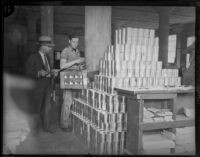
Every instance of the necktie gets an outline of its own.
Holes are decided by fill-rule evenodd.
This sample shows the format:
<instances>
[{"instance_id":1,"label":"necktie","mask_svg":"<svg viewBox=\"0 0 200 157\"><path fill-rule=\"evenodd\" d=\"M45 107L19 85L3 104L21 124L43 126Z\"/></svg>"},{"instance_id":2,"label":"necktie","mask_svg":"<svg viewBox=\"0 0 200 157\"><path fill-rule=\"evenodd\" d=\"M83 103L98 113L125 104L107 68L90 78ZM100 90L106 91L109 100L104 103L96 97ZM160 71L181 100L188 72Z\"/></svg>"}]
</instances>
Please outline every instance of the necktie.
<instances>
[{"instance_id":1,"label":"necktie","mask_svg":"<svg viewBox=\"0 0 200 157\"><path fill-rule=\"evenodd\" d=\"M48 62L47 57L48 56L44 55L45 67L46 71L50 71L50 68Z\"/></svg>"}]
</instances>

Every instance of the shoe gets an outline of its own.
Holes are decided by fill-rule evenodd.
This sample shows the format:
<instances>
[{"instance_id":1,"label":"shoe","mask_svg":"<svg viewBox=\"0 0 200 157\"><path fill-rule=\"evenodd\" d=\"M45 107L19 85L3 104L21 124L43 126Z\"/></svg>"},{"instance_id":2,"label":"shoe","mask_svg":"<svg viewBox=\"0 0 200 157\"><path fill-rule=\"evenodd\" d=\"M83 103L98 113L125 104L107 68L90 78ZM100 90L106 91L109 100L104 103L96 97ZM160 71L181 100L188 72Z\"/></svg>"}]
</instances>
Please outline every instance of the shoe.
<instances>
[{"instance_id":1,"label":"shoe","mask_svg":"<svg viewBox=\"0 0 200 157\"><path fill-rule=\"evenodd\" d=\"M72 127L70 127L64 128L60 127L61 130L65 132L72 132Z\"/></svg>"},{"instance_id":2,"label":"shoe","mask_svg":"<svg viewBox=\"0 0 200 157\"><path fill-rule=\"evenodd\" d=\"M49 129L43 129L44 131L49 133L54 134L56 133L56 130L52 128L47 128Z\"/></svg>"}]
</instances>

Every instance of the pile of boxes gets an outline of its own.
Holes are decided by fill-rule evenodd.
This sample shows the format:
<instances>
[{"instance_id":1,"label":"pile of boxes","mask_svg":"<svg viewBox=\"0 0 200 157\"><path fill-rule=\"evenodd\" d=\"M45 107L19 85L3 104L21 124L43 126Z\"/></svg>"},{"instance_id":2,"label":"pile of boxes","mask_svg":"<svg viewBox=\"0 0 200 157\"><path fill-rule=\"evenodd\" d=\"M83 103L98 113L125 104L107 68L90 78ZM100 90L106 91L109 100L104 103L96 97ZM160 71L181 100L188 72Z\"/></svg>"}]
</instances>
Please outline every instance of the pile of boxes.
<instances>
[{"instance_id":1,"label":"pile of boxes","mask_svg":"<svg viewBox=\"0 0 200 157\"><path fill-rule=\"evenodd\" d=\"M92 153L97 154L124 154L125 140L127 125L127 119L125 97L117 95L114 88L125 88L129 89L142 88L173 86L173 87L181 85L181 80L178 76L178 69L162 69L162 62L158 60L158 38L155 38L155 30L138 28L128 28L117 29L115 32L115 45L110 45L99 62L99 74L95 76L94 81L92 84L91 88L83 89L78 99L74 99L72 107L73 123L74 132L86 142Z\"/></svg>"},{"instance_id":2,"label":"pile of boxes","mask_svg":"<svg viewBox=\"0 0 200 157\"><path fill-rule=\"evenodd\" d=\"M87 144L91 152L95 154L123 154L124 149L125 145L125 132L127 128L127 118L125 102L125 97L123 96L113 95L93 89L83 89L81 93L79 98L74 99L72 106L73 122L74 133L81 137Z\"/></svg>"},{"instance_id":3,"label":"pile of boxes","mask_svg":"<svg viewBox=\"0 0 200 157\"><path fill-rule=\"evenodd\" d=\"M116 41L115 39L115 45L110 45L104 55L100 62L99 68L100 72L98 78L96 78L101 88L106 82L103 80L107 79L111 79L112 81L111 87L128 88L149 88L157 86L163 87L167 86L173 87L181 85L181 79L178 73L178 69L162 69L162 61L158 61L158 52L159 48L158 43L158 38L155 38L155 30L150 29L134 28L127 28L119 29L115 32Z\"/></svg>"}]
</instances>

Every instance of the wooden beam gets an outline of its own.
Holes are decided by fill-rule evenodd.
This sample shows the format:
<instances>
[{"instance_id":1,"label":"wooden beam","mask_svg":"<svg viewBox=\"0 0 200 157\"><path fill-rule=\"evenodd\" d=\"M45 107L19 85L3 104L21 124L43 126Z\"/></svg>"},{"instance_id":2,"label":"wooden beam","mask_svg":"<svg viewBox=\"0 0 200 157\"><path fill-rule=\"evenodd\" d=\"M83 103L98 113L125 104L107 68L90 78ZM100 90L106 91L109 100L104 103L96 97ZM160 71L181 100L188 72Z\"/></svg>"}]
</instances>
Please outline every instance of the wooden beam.
<instances>
[{"instance_id":1,"label":"wooden beam","mask_svg":"<svg viewBox=\"0 0 200 157\"><path fill-rule=\"evenodd\" d=\"M182 35L183 34L179 33L177 35L177 40L176 53L175 63L177 68L180 69L181 67L181 63L180 65L181 61L181 41Z\"/></svg>"},{"instance_id":2,"label":"wooden beam","mask_svg":"<svg viewBox=\"0 0 200 157\"><path fill-rule=\"evenodd\" d=\"M28 27L28 42L29 52L32 53L37 51L37 44L36 46L37 38L37 29L36 31L37 22L36 24L38 17L39 19L39 15L37 13L29 12L27 17Z\"/></svg>"},{"instance_id":3,"label":"wooden beam","mask_svg":"<svg viewBox=\"0 0 200 157\"><path fill-rule=\"evenodd\" d=\"M162 123L164 122L154 122L153 124L151 123L143 123L141 126L142 130L152 130L152 128L154 129L158 129L177 128L188 126L188 127L190 126L194 126L195 124L195 123L194 119L190 119L188 120L180 120L168 122Z\"/></svg>"},{"instance_id":4,"label":"wooden beam","mask_svg":"<svg viewBox=\"0 0 200 157\"><path fill-rule=\"evenodd\" d=\"M133 154L137 154L142 151L142 145L143 147L142 138L142 133L143 135L141 128L140 124L141 124L143 116L143 111L144 101L137 100L127 98L126 102L127 106L127 125L126 142L126 148L129 152Z\"/></svg>"},{"instance_id":5,"label":"wooden beam","mask_svg":"<svg viewBox=\"0 0 200 157\"><path fill-rule=\"evenodd\" d=\"M173 7L154 7L154 9L158 12L159 18L159 60L163 62L163 67L166 68L169 66L168 61L168 44L169 28L169 16L170 12L175 8Z\"/></svg>"},{"instance_id":6,"label":"wooden beam","mask_svg":"<svg viewBox=\"0 0 200 157\"><path fill-rule=\"evenodd\" d=\"M113 25L115 25L115 28L130 27L138 28L142 28L157 29L158 27L158 22L155 23L151 22L147 22L132 20L134 21L125 20L127 21L123 20L118 20L114 19L113 21Z\"/></svg>"},{"instance_id":7,"label":"wooden beam","mask_svg":"<svg viewBox=\"0 0 200 157\"><path fill-rule=\"evenodd\" d=\"M85 7L83 6L55 6L54 8L56 9L54 9L56 14L59 13L65 14L69 14L73 15L74 14L79 15L83 15L84 17L85 11Z\"/></svg>"},{"instance_id":8,"label":"wooden beam","mask_svg":"<svg viewBox=\"0 0 200 157\"><path fill-rule=\"evenodd\" d=\"M156 13L150 13L138 11L131 10L127 10L115 9L114 11L113 9L112 15L114 19L130 20L131 22L131 20L148 21L154 21L154 22L158 21L158 14ZM142 20L141 18L142 16Z\"/></svg>"},{"instance_id":9,"label":"wooden beam","mask_svg":"<svg viewBox=\"0 0 200 157\"><path fill-rule=\"evenodd\" d=\"M93 71L98 70L99 66L99 62L100 58L102 58L104 53L107 49L108 45L112 44L111 43L111 7L105 6L88 6L86 7L85 8L85 42L86 58L86 62L88 71Z\"/></svg>"},{"instance_id":10,"label":"wooden beam","mask_svg":"<svg viewBox=\"0 0 200 157\"><path fill-rule=\"evenodd\" d=\"M57 27L71 27L75 28L84 27L84 23L72 22L57 22L59 21L55 22L54 26Z\"/></svg>"},{"instance_id":11,"label":"wooden beam","mask_svg":"<svg viewBox=\"0 0 200 157\"><path fill-rule=\"evenodd\" d=\"M54 11L53 6L41 6L41 35L47 35L51 37L52 38L52 42L54 38ZM51 54L50 52L51 63L53 66L53 49Z\"/></svg>"},{"instance_id":12,"label":"wooden beam","mask_svg":"<svg viewBox=\"0 0 200 157\"><path fill-rule=\"evenodd\" d=\"M54 19L55 21L64 22L70 22L83 23L84 25L84 19L85 21L84 17L85 18L84 16L74 15L70 15L64 14L66 15L60 14L55 14L55 18Z\"/></svg>"}]
</instances>

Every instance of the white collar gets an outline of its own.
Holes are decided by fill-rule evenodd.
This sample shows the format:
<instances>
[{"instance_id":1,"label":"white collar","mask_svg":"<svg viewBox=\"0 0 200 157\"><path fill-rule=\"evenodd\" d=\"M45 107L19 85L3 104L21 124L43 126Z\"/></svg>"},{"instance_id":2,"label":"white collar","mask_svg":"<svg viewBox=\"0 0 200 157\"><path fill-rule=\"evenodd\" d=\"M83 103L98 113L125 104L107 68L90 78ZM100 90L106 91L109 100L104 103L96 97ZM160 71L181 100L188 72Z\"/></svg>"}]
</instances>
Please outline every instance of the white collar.
<instances>
[{"instance_id":1,"label":"white collar","mask_svg":"<svg viewBox=\"0 0 200 157\"><path fill-rule=\"evenodd\" d=\"M39 53L40 54L43 61L43 63L45 63L45 59L44 52L43 54L40 50Z\"/></svg>"},{"instance_id":2,"label":"white collar","mask_svg":"<svg viewBox=\"0 0 200 157\"><path fill-rule=\"evenodd\" d=\"M43 54L40 50L39 53L43 56L44 56L44 52Z\"/></svg>"}]
</instances>

